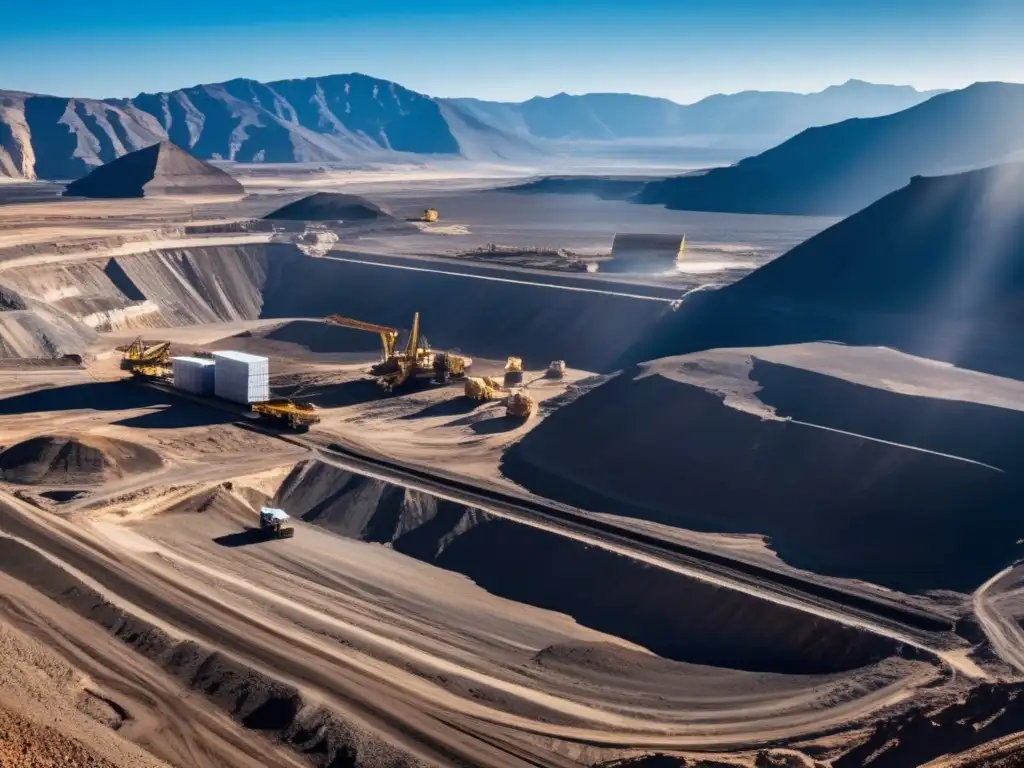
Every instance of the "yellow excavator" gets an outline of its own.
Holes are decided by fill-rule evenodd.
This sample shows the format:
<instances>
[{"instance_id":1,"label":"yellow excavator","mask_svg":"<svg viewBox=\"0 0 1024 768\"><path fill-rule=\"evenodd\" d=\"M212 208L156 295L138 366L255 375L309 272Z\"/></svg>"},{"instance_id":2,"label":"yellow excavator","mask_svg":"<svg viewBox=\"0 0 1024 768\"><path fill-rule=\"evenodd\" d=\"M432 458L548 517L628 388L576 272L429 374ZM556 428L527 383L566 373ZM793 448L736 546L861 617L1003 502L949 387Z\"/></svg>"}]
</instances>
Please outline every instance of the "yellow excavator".
<instances>
[{"instance_id":1,"label":"yellow excavator","mask_svg":"<svg viewBox=\"0 0 1024 768\"><path fill-rule=\"evenodd\" d=\"M397 347L399 331L393 328L335 315L328 316L324 321L330 324L379 334L381 341L381 361L370 369L370 373L385 391L390 392L401 387L414 379L433 378L437 383L446 384L453 378L464 378L471 363L471 359L457 354L432 350L425 336L420 336L419 323L419 312L415 315L406 345L401 351Z\"/></svg>"},{"instance_id":2,"label":"yellow excavator","mask_svg":"<svg viewBox=\"0 0 1024 768\"><path fill-rule=\"evenodd\" d=\"M168 367L170 362L170 341L161 341L148 343L143 341L141 337L137 337L131 344L117 347L117 351L122 352L121 369L133 371L140 366Z\"/></svg>"}]
</instances>

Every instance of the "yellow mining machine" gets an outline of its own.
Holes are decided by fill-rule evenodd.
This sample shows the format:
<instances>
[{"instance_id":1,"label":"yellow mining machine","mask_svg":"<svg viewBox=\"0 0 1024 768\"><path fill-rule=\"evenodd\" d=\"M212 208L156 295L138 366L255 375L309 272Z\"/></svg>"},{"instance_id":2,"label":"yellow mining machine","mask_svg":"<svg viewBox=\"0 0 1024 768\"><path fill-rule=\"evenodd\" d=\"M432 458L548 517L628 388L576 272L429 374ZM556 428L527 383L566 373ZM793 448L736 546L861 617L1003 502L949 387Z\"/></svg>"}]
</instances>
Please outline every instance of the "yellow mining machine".
<instances>
[{"instance_id":1,"label":"yellow mining machine","mask_svg":"<svg viewBox=\"0 0 1024 768\"><path fill-rule=\"evenodd\" d=\"M117 347L117 351L123 352L121 364L121 369L133 371L140 366L149 366L168 367L170 362L170 341L153 342L149 343L143 341L141 337L137 337L130 345Z\"/></svg>"},{"instance_id":2,"label":"yellow mining machine","mask_svg":"<svg viewBox=\"0 0 1024 768\"><path fill-rule=\"evenodd\" d=\"M426 208L418 221L429 223L433 223L439 220L439 213L438 209Z\"/></svg>"},{"instance_id":3,"label":"yellow mining machine","mask_svg":"<svg viewBox=\"0 0 1024 768\"><path fill-rule=\"evenodd\" d=\"M446 384L453 378L460 379L465 377L472 360L457 354L432 350L425 336L421 336L419 328L419 312L415 315L406 345L401 351L397 347L399 333L398 329L334 315L325 318L325 323L376 333L381 337L382 361L370 368L370 373L384 390L389 392L399 388L415 379L431 378L438 383Z\"/></svg>"},{"instance_id":4,"label":"yellow mining machine","mask_svg":"<svg viewBox=\"0 0 1024 768\"><path fill-rule=\"evenodd\" d=\"M468 377L465 381L465 395L469 398L476 401L484 402L498 399L501 395L502 391L502 387L501 383L490 377Z\"/></svg>"},{"instance_id":5,"label":"yellow mining machine","mask_svg":"<svg viewBox=\"0 0 1024 768\"><path fill-rule=\"evenodd\" d=\"M506 387L521 384L523 380L523 370L521 358L509 356L507 360L504 371L504 383Z\"/></svg>"},{"instance_id":6,"label":"yellow mining machine","mask_svg":"<svg viewBox=\"0 0 1024 768\"><path fill-rule=\"evenodd\" d=\"M264 402L253 403L251 408L254 413L282 424L293 430L300 432L308 431L309 427L320 422L320 417L315 408L312 404L294 401L288 398L275 398Z\"/></svg>"},{"instance_id":7,"label":"yellow mining machine","mask_svg":"<svg viewBox=\"0 0 1024 768\"><path fill-rule=\"evenodd\" d=\"M558 379L564 378L566 370L566 365L564 360L554 360L549 365L545 373L547 378Z\"/></svg>"},{"instance_id":8,"label":"yellow mining machine","mask_svg":"<svg viewBox=\"0 0 1024 768\"><path fill-rule=\"evenodd\" d=\"M506 404L506 417L525 420L533 413L535 406L535 402L526 390L517 390L509 394Z\"/></svg>"}]
</instances>

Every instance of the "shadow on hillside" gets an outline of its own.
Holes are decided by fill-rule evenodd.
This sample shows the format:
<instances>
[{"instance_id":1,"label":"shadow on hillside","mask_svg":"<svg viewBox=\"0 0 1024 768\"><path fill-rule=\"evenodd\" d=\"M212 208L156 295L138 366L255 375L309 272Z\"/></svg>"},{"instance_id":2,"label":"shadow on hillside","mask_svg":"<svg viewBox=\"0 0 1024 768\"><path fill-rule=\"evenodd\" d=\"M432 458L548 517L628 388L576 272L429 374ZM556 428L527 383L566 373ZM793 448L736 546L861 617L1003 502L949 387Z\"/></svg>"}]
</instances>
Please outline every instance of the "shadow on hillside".
<instances>
[{"instance_id":1,"label":"shadow on hillside","mask_svg":"<svg viewBox=\"0 0 1024 768\"><path fill-rule=\"evenodd\" d=\"M246 530L223 535L217 537L213 539L214 543L227 548L235 548L273 541L259 528L247 528Z\"/></svg>"},{"instance_id":2,"label":"shadow on hillside","mask_svg":"<svg viewBox=\"0 0 1024 768\"><path fill-rule=\"evenodd\" d=\"M153 408L153 412L129 417L113 423L121 426L140 429L170 429L221 424L235 421L231 415L130 382L121 381L80 384L35 391L0 399L0 416L81 410L114 411Z\"/></svg>"},{"instance_id":3,"label":"shadow on hillside","mask_svg":"<svg viewBox=\"0 0 1024 768\"><path fill-rule=\"evenodd\" d=\"M463 416L473 412L483 404L466 397L457 397L429 405L419 411L400 417L405 420L452 416Z\"/></svg>"},{"instance_id":4,"label":"shadow on hillside","mask_svg":"<svg viewBox=\"0 0 1024 768\"><path fill-rule=\"evenodd\" d=\"M171 404L172 396L125 381L112 381L78 384L35 391L0 399L0 415L17 415L51 411L91 410L108 411L155 407Z\"/></svg>"}]
</instances>

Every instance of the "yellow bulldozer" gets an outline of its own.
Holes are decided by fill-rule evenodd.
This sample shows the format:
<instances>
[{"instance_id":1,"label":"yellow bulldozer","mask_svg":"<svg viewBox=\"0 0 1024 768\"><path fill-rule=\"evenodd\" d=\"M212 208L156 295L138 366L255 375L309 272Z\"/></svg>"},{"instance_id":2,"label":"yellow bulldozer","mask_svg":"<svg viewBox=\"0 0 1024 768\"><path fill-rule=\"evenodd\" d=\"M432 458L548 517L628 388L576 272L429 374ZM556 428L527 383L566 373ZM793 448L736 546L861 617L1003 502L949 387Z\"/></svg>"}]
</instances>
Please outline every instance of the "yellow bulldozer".
<instances>
[{"instance_id":1,"label":"yellow bulldozer","mask_svg":"<svg viewBox=\"0 0 1024 768\"><path fill-rule=\"evenodd\" d=\"M472 362L470 358L449 352L433 351L425 336L421 336L419 326L419 312L414 315L413 321L405 347L401 351L397 348L399 333L398 329L334 315L325 318L325 323L379 334L381 342L381 361L370 368L370 373L385 391L391 392L417 379L432 379L439 384L447 384L453 378L460 379L465 377Z\"/></svg>"},{"instance_id":2,"label":"yellow bulldozer","mask_svg":"<svg viewBox=\"0 0 1024 768\"><path fill-rule=\"evenodd\" d=\"M276 398L263 402L253 403L251 407L252 411L260 416L286 426L294 431L303 432L308 431L309 427L320 422L320 417L316 409L312 404L294 401L288 398Z\"/></svg>"},{"instance_id":3,"label":"yellow bulldozer","mask_svg":"<svg viewBox=\"0 0 1024 768\"><path fill-rule=\"evenodd\" d=\"M507 360L504 371L504 383L506 387L517 385L522 383L523 379L523 368L521 358L509 356Z\"/></svg>"},{"instance_id":4,"label":"yellow bulldozer","mask_svg":"<svg viewBox=\"0 0 1024 768\"><path fill-rule=\"evenodd\" d=\"M498 399L501 395L502 391L502 387L501 383L490 377L468 377L465 381L465 395L469 398L476 401L484 402Z\"/></svg>"}]
</instances>

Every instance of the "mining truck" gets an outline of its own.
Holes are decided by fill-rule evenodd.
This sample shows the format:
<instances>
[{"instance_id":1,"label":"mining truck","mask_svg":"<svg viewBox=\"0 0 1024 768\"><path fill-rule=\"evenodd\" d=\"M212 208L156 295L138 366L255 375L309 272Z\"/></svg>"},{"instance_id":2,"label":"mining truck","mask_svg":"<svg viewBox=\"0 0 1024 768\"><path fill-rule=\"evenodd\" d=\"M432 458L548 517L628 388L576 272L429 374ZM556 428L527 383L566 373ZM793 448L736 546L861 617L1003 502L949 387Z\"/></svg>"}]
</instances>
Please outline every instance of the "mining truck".
<instances>
[{"instance_id":1,"label":"mining truck","mask_svg":"<svg viewBox=\"0 0 1024 768\"><path fill-rule=\"evenodd\" d=\"M294 537L295 532L294 528L285 524L291 519L283 510L272 508L262 507L260 513L260 532L263 537L270 539L282 539Z\"/></svg>"}]
</instances>

